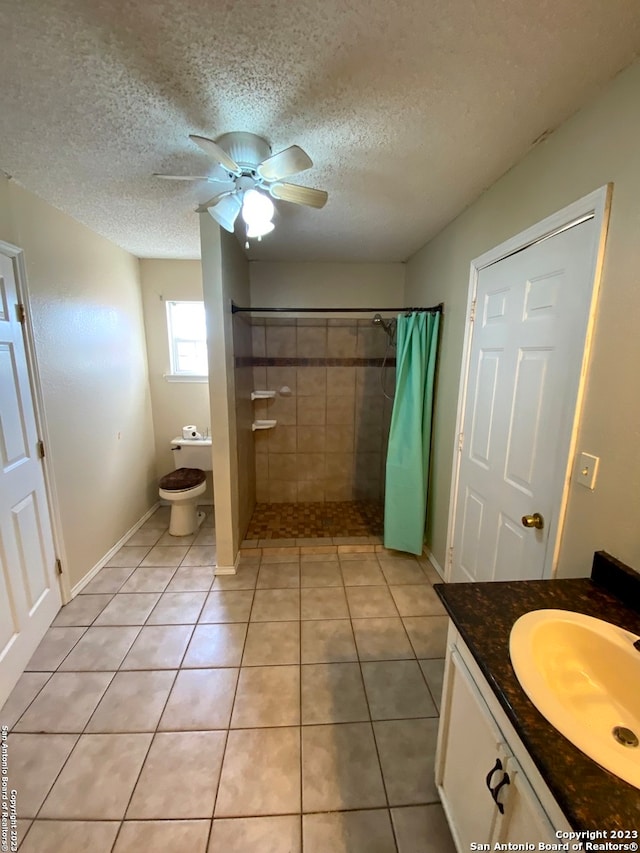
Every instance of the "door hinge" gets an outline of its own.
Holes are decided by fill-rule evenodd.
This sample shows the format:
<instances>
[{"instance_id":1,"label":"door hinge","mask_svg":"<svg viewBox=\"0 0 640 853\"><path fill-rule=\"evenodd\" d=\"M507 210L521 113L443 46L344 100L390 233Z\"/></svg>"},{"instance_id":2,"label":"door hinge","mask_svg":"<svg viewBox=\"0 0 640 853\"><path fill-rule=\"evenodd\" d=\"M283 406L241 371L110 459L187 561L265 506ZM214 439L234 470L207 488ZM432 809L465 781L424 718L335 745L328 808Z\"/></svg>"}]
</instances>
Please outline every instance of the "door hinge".
<instances>
[{"instance_id":1,"label":"door hinge","mask_svg":"<svg viewBox=\"0 0 640 853\"><path fill-rule=\"evenodd\" d=\"M58 558L56 558L55 563L56 567L56 571L58 575L62 575L63 571L61 560Z\"/></svg>"},{"instance_id":2,"label":"door hinge","mask_svg":"<svg viewBox=\"0 0 640 853\"><path fill-rule=\"evenodd\" d=\"M454 546L450 546L448 552L448 567L450 568L453 564L453 558Z\"/></svg>"},{"instance_id":3,"label":"door hinge","mask_svg":"<svg viewBox=\"0 0 640 853\"><path fill-rule=\"evenodd\" d=\"M19 302L16 306L16 314L18 322L22 324L26 323L26 313L24 305Z\"/></svg>"},{"instance_id":4,"label":"door hinge","mask_svg":"<svg viewBox=\"0 0 640 853\"><path fill-rule=\"evenodd\" d=\"M45 458L45 448L44 443L42 440L38 440L37 445L37 450L39 458L41 459Z\"/></svg>"},{"instance_id":5,"label":"door hinge","mask_svg":"<svg viewBox=\"0 0 640 853\"><path fill-rule=\"evenodd\" d=\"M476 300L474 299L471 304L469 320L473 323L475 319L476 309Z\"/></svg>"},{"instance_id":6,"label":"door hinge","mask_svg":"<svg viewBox=\"0 0 640 853\"><path fill-rule=\"evenodd\" d=\"M464 433L460 431L458 438L458 451L462 453L464 438Z\"/></svg>"}]
</instances>

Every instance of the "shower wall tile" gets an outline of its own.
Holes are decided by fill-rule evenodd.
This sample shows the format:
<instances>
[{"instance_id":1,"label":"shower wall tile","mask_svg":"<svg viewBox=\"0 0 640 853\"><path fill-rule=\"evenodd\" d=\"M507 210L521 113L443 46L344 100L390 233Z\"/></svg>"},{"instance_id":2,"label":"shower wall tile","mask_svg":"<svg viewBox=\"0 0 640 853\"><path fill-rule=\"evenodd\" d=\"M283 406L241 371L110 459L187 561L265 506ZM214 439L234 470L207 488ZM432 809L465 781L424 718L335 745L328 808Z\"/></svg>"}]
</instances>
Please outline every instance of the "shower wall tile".
<instances>
[{"instance_id":1,"label":"shower wall tile","mask_svg":"<svg viewBox=\"0 0 640 853\"><path fill-rule=\"evenodd\" d=\"M323 481L317 481L311 480L309 481L300 481L297 485L297 502L322 502L327 499Z\"/></svg>"},{"instance_id":2,"label":"shower wall tile","mask_svg":"<svg viewBox=\"0 0 640 853\"><path fill-rule=\"evenodd\" d=\"M326 421L327 425L344 425L353 424L355 420L354 400L350 397L332 396L327 396L326 401Z\"/></svg>"},{"instance_id":3,"label":"shower wall tile","mask_svg":"<svg viewBox=\"0 0 640 853\"><path fill-rule=\"evenodd\" d=\"M327 356L332 358L349 357L356 357L357 353L358 333L357 326L336 327L329 327L327 335Z\"/></svg>"},{"instance_id":4,"label":"shower wall tile","mask_svg":"<svg viewBox=\"0 0 640 853\"><path fill-rule=\"evenodd\" d=\"M267 374L267 390L273 390L280 391L281 387L288 386L294 396L296 392L296 376L297 374L296 367L269 367L266 368Z\"/></svg>"},{"instance_id":5,"label":"shower wall tile","mask_svg":"<svg viewBox=\"0 0 640 853\"><path fill-rule=\"evenodd\" d=\"M344 482L346 478L353 479L354 463L355 457L353 453L326 453L325 476L328 481L335 480L341 480Z\"/></svg>"},{"instance_id":6,"label":"shower wall tile","mask_svg":"<svg viewBox=\"0 0 640 853\"><path fill-rule=\"evenodd\" d=\"M332 482L327 484L325 488L325 501L348 501L353 500L353 484L350 480L349 483L341 484Z\"/></svg>"},{"instance_id":7,"label":"shower wall tile","mask_svg":"<svg viewBox=\"0 0 640 853\"><path fill-rule=\"evenodd\" d=\"M276 480L293 482L297 482L297 472L298 468L297 459L297 454L293 453L275 453L268 456L268 478L270 482Z\"/></svg>"},{"instance_id":8,"label":"shower wall tile","mask_svg":"<svg viewBox=\"0 0 640 853\"><path fill-rule=\"evenodd\" d=\"M324 481L325 475L325 453L320 452L316 453L298 453L298 482L311 480L320 481Z\"/></svg>"},{"instance_id":9,"label":"shower wall tile","mask_svg":"<svg viewBox=\"0 0 640 853\"><path fill-rule=\"evenodd\" d=\"M279 425L295 425L297 421L297 403L295 397L283 397L279 395L275 398L267 401L267 415L264 417L276 419Z\"/></svg>"},{"instance_id":10,"label":"shower wall tile","mask_svg":"<svg viewBox=\"0 0 640 853\"><path fill-rule=\"evenodd\" d=\"M384 411L379 397L364 396L356 398L355 411L355 416L356 428L361 423L382 425L384 417Z\"/></svg>"},{"instance_id":11,"label":"shower wall tile","mask_svg":"<svg viewBox=\"0 0 640 853\"><path fill-rule=\"evenodd\" d=\"M297 367L297 393L299 397L304 396L309 396L326 395L327 387L327 368L323 367Z\"/></svg>"},{"instance_id":12,"label":"shower wall tile","mask_svg":"<svg viewBox=\"0 0 640 853\"><path fill-rule=\"evenodd\" d=\"M267 367L262 367L254 366L252 370L253 370L253 390L266 390L267 386Z\"/></svg>"},{"instance_id":13,"label":"shower wall tile","mask_svg":"<svg viewBox=\"0 0 640 853\"><path fill-rule=\"evenodd\" d=\"M269 502L275 503L292 502L296 502L297 498L297 482L277 481L269 480Z\"/></svg>"},{"instance_id":14,"label":"shower wall tile","mask_svg":"<svg viewBox=\"0 0 640 853\"><path fill-rule=\"evenodd\" d=\"M320 426L303 426L299 425L297 429L297 448L298 452L324 452L326 448L326 428L324 425Z\"/></svg>"},{"instance_id":15,"label":"shower wall tile","mask_svg":"<svg viewBox=\"0 0 640 853\"><path fill-rule=\"evenodd\" d=\"M298 319L277 317L255 320L250 330L254 359L263 359L248 374L255 390L279 390L287 385L291 394L252 403L254 418L276 419L276 429L255 432L256 497L259 502L380 500L384 486L385 455L392 404L382 395L380 359L387 354L387 338L382 328L372 327L369 319L303 317ZM393 363L384 368L385 387L392 391L396 382ZM353 359L378 359L374 366L354 363Z\"/></svg>"},{"instance_id":16,"label":"shower wall tile","mask_svg":"<svg viewBox=\"0 0 640 853\"><path fill-rule=\"evenodd\" d=\"M359 326L357 332L357 347L356 356L364 358L382 358L387 348L388 338L383 329L368 325L370 326Z\"/></svg>"},{"instance_id":17,"label":"shower wall tile","mask_svg":"<svg viewBox=\"0 0 640 853\"><path fill-rule=\"evenodd\" d=\"M264 326L257 326L251 325L252 349L252 353L253 357L262 357L266 356L266 334Z\"/></svg>"},{"instance_id":18,"label":"shower wall tile","mask_svg":"<svg viewBox=\"0 0 640 853\"><path fill-rule=\"evenodd\" d=\"M373 396L380 397L382 396L380 380L381 370L379 367L366 367L356 367L356 394L360 396Z\"/></svg>"},{"instance_id":19,"label":"shower wall tile","mask_svg":"<svg viewBox=\"0 0 640 853\"><path fill-rule=\"evenodd\" d=\"M257 482L265 483L268 481L269 471L269 459L267 453L256 454L255 466L256 478Z\"/></svg>"},{"instance_id":20,"label":"shower wall tile","mask_svg":"<svg viewBox=\"0 0 640 853\"><path fill-rule=\"evenodd\" d=\"M327 353L327 329L324 325L323 327L306 327L298 328L297 339L297 349L296 356L304 358L309 358L326 357Z\"/></svg>"},{"instance_id":21,"label":"shower wall tile","mask_svg":"<svg viewBox=\"0 0 640 853\"><path fill-rule=\"evenodd\" d=\"M354 440L355 432L353 424L346 424L342 425L326 425L326 440L325 448L328 453L354 452Z\"/></svg>"},{"instance_id":22,"label":"shower wall tile","mask_svg":"<svg viewBox=\"0 0 640 853\"><path fill-rule=\"evenodd\" d=\"M269 447L269 431L264 430L264 431L259 430L254 432L254 444L256 455L267 454Z\"/></svg>"},{"instance_id":23,"label":"shower wall tile","mask_svg":"<svg viewBox=\"0 0 640 853\"><path fill-rule=\"evenodd\" d=\"M380 499L380 480L354 480L353 499L357 501L371 501Z\"/></svg>"},{"instance_id":24,"label":"shower wall tile","mask_svg":"<svg viewBox=\"0 0 640 853\"><path fill-rule=\"evenodd\" d=\"M379 474L382 455L379 453L369 453L357 452L355 455L355 466L354 471L356 480L372 479L379 479Z\"/></svg>"},{"instance_id":25,"label":"shower wall tile","mask_svg":"<svg viewBox=\"0 0 640 853\"><path fill-rule=\"evenodd\" d=\"M355 394L356 380L356 367L326 367L326 386L328 394L334 396L342 396L353 397Z\"/></svg>"},{"instance_id":26,"label":"shower wall tile","mask_svg":"<svg viewBox=\"0 0 640 853\"><path fill-rule=\"evenodd\" d=\"M324 425L326 421L326 399L324 395L317 397L298 397L297 404L297 425Z\"/></svg>"},{"instance_id":27,"label":"shower wall tile","mask_svg":"<svg viewBox=\"0 0 640 853\"><path fill-rule=\"evenodd\" d=\"M265 327L266 331L266 355L269 357L295 357L296 353L296 333L297 331L295 326L272 326L270 325Z\"/></svg>"},{"instance_id":28,"label":"shower wall tile","mask_svg":"<svg viewBox=\"0 0 640 853\"><path fill-rule=\"evenodd\" d=\"M297 448L297 432L295 426L278 425L276 428L263 431L268 434L268 453L295 453Z\"/></svg>"},{"instance_id":29,"label":"shower wall tile","mask_svg":"<svg viewBox=\"0 0 640 853\"><path fill-rule=\"evenodd\" d=\"M381 452L383 441L383 428L381 422L371 422L360 418L356 425L355 440L355 446L359 452Z\"/></svg>"}]
</instances>

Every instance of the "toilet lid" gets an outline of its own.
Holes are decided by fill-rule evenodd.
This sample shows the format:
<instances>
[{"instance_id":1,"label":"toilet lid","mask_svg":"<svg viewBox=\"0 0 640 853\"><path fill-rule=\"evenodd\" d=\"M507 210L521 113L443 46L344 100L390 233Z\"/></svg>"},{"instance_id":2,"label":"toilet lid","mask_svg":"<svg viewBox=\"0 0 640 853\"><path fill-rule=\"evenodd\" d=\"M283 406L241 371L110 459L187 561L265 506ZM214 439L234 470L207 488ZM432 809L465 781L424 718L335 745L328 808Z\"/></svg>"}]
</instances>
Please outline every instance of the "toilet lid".
<instances>
[{"instance_id":1,"label":"toilet lid","mask_svg":"<svg viewBox=\"0 0 640 853\"><path fill-rule=\"evenodd\" d=\"M159 485L161 489L169 491L178 491L185 490L196 487L206 480L206 476L204 471L200 469L183 467L173 471L161 478Z\"/></svg>"}]
</instances>

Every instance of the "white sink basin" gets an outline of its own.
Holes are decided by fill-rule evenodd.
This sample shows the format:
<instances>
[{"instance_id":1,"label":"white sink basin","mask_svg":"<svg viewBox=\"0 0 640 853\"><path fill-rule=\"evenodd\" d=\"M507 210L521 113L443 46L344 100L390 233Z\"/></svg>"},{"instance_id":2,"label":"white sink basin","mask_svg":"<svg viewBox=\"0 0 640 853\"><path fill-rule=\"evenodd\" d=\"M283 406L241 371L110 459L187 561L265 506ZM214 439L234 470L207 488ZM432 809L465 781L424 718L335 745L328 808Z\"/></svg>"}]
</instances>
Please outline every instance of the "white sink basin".
<instances>
[{"instance_id":1,"label":"white sink basin","mask_svg":"<svg viewBox=\"0 0 640 853\"><path fill-rule=\"evenodd\" d=\"M640 745L625 745L619 741L631 742L640 740L640 652L633 645L638 636L604 621L573 612L552 609L532 611L515 621L510 636L510 656L517 678L528 697L548 721L578 748L603 767L640 789Z\"/></svg>"}]
</instances>

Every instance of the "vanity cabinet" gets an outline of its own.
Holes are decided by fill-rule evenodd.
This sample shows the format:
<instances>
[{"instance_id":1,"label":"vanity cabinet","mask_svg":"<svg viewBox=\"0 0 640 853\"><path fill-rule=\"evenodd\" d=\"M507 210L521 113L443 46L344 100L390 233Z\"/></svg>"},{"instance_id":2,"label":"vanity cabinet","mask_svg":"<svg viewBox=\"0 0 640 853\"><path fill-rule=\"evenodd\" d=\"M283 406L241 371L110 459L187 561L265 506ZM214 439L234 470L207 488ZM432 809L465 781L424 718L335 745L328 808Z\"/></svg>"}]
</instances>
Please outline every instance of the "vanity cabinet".
<instances>
[{"instance_id":1,"label":"vanity cabinet","mask_svg":"<svg viewBox=\"0 0 640 853\"><path fill-rule=\"evenodd\" d=\"M570 826L553 798L460 636L452 624L449 631L445 676L436 761L436 781L444 809L458 850L484 849L476 845L490 844L490 850L498 843L538 844L542 842L559 844L556 830L569 830Z\"/></svg>"}]
</instances>

